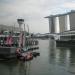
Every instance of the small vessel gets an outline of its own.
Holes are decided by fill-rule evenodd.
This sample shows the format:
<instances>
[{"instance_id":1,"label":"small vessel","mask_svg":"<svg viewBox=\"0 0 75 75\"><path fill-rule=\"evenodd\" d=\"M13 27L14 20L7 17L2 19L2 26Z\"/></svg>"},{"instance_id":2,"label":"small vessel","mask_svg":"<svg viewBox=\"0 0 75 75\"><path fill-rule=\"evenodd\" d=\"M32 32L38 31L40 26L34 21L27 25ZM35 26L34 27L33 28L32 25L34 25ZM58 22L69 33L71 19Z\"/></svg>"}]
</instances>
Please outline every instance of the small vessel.
<instances>
[{"instance_id":1,"label":"small vessel","mask_svg":"<svg viewBox=\"0 0 75 75\"><path fill-rule=\"evenodd\" d=\"M27 51L21 50L21 48L17 48L16 53L18 59L24 61L29 61L33 59L35 57L40 56L40 53L39 52Z\"/></svg>"},{"instance_id":2,"label":"small vessel","mask_svg":"<svg viewBox=\"0 0 75 75\"><path fill-rule=\"evenodd\" d=\"M18 50L16 54L18 59L24 61L28 61L33 59L33 55L32 52L20 52L23 50L18 49L19 51Z\"/></svg>"},{"instance_id":3,"label":"small vessel","mask_svg":"<svg viewBox=\"0 0 75 75\"><path fill-rule=\"evenodd\" d=\"M20 30L18 34L18 35L11 34L13 33L11 31L9 35L7 35L1 34L0 37L0 57L1 59L5 59L18 58L21 60L26 61L33 59L34 53L33 54L31 49L38 49L38 47L36 47L28 49L28 51L26 50L25 52L24 49L26 45L26 43L27 39L26 41L27 37L25 35L25 23L24 26L24 31L21 30L21 25L23 24L24 20L23 19L19 19L17 20L19 24L19 28ZM16 32L15 34L17 34ZM36 42L37 44L37 41Z\"/></svg>"},{"instance_id":4,"label":"small vessel","mask_svg":"<svg viewBox=\"0 0 75 75\"><path fill-rule=\"evenodd\" d=\"M10 32L10 30L8 35L0 34L0 58L4 59L8 58L6 59L15 58L16 56L16 49L19 48L23 48L25 45L25 31L21 30L22 28L21 27L24 21L24 19L17 19L17 20L19 24L19 28L20 30L18 35L14 35L14 33L13 35L14 31Z\"/></svg>"}]
</instances>

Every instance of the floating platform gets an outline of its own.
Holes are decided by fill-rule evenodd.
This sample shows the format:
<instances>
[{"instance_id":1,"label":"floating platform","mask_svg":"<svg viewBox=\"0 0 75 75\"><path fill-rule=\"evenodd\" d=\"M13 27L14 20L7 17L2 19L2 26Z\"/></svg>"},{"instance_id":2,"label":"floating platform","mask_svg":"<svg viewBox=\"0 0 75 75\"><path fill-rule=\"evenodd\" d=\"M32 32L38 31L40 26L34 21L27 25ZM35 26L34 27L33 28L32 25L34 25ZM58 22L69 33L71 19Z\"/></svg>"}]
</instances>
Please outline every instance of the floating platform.
<instances>
[{"instance_id":1,"label":"floating platform","mask_svg":"<svg viewBox=\"0 0 75 75\"><path fill-rule=\"evenodd\" d=\"M60 46L64 47L62 46L69 47L74 47L75 45L75 40L70 40L66 41L56 40L56 46L59 46L62 47Z\"/></svg>"}]
</instances>

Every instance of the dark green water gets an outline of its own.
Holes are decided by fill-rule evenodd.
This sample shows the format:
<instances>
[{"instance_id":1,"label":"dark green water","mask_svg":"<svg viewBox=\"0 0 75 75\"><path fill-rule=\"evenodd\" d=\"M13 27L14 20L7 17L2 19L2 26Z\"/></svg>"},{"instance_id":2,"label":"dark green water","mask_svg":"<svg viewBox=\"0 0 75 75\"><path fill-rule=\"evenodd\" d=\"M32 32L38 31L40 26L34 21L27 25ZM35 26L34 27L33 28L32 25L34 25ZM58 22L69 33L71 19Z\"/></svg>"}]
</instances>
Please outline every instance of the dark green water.
<instances>
[{"instance_id":1,"label":"dark green water","mask_svg":"<svg viewBox=\"0 0 75 75\"><path fill-rule=\"evenodd\" d=\"M61 47L63 48L59 47L61 48L56 47L56 45L54 41L52 40L39 40L39 49L38 51L40 52L40 56L37 56L39 57L33 59L32 61L25 62L13 60L7 61L0 61L0 75L75 75L75 48L71 48Z\"/></svg>"}]
</instances>

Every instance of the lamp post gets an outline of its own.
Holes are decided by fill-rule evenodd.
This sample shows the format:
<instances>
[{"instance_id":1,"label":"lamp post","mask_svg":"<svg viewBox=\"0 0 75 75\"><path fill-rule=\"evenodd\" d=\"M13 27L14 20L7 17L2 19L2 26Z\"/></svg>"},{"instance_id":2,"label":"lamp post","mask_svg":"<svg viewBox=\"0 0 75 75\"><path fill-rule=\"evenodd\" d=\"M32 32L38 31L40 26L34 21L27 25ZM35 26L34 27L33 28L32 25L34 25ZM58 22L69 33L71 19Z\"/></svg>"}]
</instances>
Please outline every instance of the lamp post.
<instances>
[{"instance_id":1,"label":"lamp post","mask_svg":"<svg viewBox=\"0 0 75 75\"><path fill-rule=\"evenodd\" d=\"M27 23L28 32L29 34L29 25Z\"/></svg>"},{"instance_id":2,"label":"lamp post","mask_svg":"<svg viewBox=\"0 0 75 75\"><path fill-rule=\"evenodd\" d=\"M25 30L25 23L24 26L24 39L23 46L25 46L26 39L25 41L26 37L25 33L26 35Z\"/></svg>"}]
</instances>

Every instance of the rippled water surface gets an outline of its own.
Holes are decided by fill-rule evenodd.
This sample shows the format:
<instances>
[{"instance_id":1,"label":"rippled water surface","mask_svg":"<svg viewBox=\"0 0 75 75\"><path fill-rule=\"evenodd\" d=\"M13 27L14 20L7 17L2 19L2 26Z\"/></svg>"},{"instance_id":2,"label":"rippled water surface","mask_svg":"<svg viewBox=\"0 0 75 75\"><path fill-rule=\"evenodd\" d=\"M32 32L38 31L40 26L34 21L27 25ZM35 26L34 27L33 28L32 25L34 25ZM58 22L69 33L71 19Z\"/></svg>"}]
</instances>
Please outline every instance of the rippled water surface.
<instances>
[{"instance_id":1,"label":"rippled water surface","mask_svg":"<svg viewBox=\"0 0 75 75\"><path fill-rule=\"evenodd\" d=\"M39 40L39 50L36 50L40 52L40 56L37 56L39 57L33 59L32 61L24 62L15 60L5 61L0 61L0 75L75 75L75 48L69 47L56 47L56 45L55 41L51 40Z\"/></svg>"}]
</instances>

